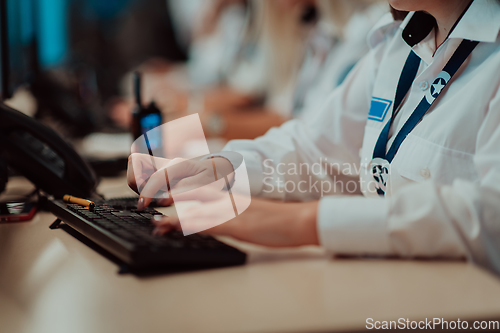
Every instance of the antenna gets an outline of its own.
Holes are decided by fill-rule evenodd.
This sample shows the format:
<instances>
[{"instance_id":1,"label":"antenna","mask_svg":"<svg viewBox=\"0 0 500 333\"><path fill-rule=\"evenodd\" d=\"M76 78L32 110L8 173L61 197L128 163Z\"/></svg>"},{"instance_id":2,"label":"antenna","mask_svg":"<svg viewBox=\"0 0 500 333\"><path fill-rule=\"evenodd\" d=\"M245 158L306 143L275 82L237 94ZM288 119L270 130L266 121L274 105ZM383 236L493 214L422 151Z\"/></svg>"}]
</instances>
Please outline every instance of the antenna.
<instances>
[{"instance_id":1,"label":"antenna","mask_svg":"<svg viewBox=\"0 0 500 333\"><path fill-rule=\"evenodd\" d=\"M142 108L142 95L141 91L142 87L141 88L142 82L142 80L141 73L137 71L135 72L134 73L134 92L136 103L137 106L139 110Z\"/></svg>"}]
</instances>

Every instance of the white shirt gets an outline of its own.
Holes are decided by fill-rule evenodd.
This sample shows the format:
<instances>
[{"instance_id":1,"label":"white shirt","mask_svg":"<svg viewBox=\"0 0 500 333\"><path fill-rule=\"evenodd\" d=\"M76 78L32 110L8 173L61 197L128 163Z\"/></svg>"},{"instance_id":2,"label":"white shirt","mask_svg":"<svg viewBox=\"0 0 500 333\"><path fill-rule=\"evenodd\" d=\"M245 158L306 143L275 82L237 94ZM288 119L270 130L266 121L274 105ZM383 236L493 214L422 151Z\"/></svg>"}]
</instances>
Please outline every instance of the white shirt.
<instances>
[{"instance_id":1,"label":"white shirt","mask_svg":"<svg viewBox=\"0 0 500 333\"><path fill-rule=\"evenodd\" d=\"M247 16L246 10L244 6L239 4L234 4L225 8L218 21L216 29L212 34L194 40L190 46L189 53L188 70L190 81L194 87L199 89L216 84L223 80L227 75L236 60L238 52L242 46L242 42L246 24Z\"/></svg>"},{"instance_id":2,"label":"white shirt","mask_svg":"<svg viewBox=\"0 0 500 333\"><path fill-rule=\"evenodd\" d=\"M369 49L366 37L372 28L388 10L387 4L376 3L353 14L343 29L343 34L339 33L338 29L330 23L323 20L318 23L310 39L307 52L298 77L294 98L293 116L306 119L313 116L323 104L331 91L343 82L349 72L362 57L368 53Z\"/></svg>"},{"instance_id":3,"label":"white shirt","mask_svg":"<svg viewBox=\"0 0 500 333\"><path fill-rule=\"evenodd\" d=\"M391 112L380 122L367 119L372 96L393 101L399 74L411 49L401 34L415 13L410 13L402 24L385 15L377 25L370 36L371 51L359 62L341 86L332 92L328 100L314 118L306 121L292 120L253 141L243 140L230 142L225 149L240 152L244 157L249 173L252 195L287 200L305 200L320 199L317 224L321 244L335 254L413 257L464 257L500 272L500 4L495 0L475 0L448 39L435 51L434 31L412 48L422 60L419 70L395 122L390 135L397 133L462 40L467 39L481 41L421 121L402 144L393 161L386 197L367 198L359 195L358 168L372 158L374 145ZM322 182L324 191L317 185L310 188L314 181ZM338 163L341 168L328 168L329 163Z\"/></svg>"},{"instance_id":4,"label":"white shirt","mask_svg":"<svg viewBox=\"0 0 500 333\"><path fill-rule=\"evenodd\" d=\"M170 15L174 32L177 40L183 47L188 48L192 40L194 27L201 19L205 14L208 8L213 5L211 1L203 0L166 0Z\"/></svg>"}]
</instances>

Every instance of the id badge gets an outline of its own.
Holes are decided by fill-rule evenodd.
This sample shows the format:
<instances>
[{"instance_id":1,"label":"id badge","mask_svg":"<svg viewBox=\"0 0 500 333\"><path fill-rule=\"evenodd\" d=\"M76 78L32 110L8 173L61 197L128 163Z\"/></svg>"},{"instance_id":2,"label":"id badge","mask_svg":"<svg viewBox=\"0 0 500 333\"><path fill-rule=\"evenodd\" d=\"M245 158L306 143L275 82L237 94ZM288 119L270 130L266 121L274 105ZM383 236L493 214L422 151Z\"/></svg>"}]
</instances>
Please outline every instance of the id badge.
<instances>
[{"instance_id":1,"label":"id badge","mask_svg":"<svg viewBox=\"0 0 500 333\"><path fill-rule=\"evenodd\" d=\"M360 182L361 190L364 196L369 197L377 197L384 196L388 189L389 184L389 180L391 172L391 165L387 160L379 158L373 158L375 159L366 162L362 164L360 172Z\"/></svg>"}]
</instances>

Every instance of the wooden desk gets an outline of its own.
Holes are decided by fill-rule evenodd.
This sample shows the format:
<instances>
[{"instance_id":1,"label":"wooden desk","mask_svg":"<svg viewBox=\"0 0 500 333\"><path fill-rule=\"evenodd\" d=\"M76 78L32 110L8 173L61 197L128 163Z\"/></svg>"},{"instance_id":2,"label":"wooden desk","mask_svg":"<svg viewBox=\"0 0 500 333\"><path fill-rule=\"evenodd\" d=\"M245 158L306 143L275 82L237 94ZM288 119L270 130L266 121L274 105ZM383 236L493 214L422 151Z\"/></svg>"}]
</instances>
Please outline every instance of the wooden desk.
<instances>
[{"instance_id":1,"label":"wooden desk","mask_svg":"<svg viewBox=\"0 0 500 333\"><path fill-rule=\"evenodd\" d=\"M117 275L117 266L62 230L50 230L48 227L55 217L48 213L39 213L32 222L0 226L0 331L8 333L49 333L222 332L289 332L355 330L365 331L366 319L385 320L396 320L401 317L416 320L424 318L442 317L452 320L500 318L500 280L485 271L462 262L332 259L316 248L289 250L269 250L233 242L249 252L249 263L245 266L142 278L131 275ZM103 180L100 190L111 196L122 196L128 192L123 179Z\"/></svg>"}]
</instances>

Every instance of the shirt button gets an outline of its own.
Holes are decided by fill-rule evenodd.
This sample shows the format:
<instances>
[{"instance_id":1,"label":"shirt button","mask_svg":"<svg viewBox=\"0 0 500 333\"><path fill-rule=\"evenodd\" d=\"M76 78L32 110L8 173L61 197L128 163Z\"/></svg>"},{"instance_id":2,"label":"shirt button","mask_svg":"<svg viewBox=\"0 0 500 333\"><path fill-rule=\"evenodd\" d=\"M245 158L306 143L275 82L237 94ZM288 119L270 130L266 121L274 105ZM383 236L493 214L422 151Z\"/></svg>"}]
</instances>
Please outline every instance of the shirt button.
<instances>
[{"instance_id":1,"label":"shirt button","mask_svg":"<svg viewBox=\"0 0 500 333\"><path fill-rule=\"evenodd\" d=\"M427 81L423 81L421 82L420 82L419 86L422 91L424 91L428 89L429 87L429 85Z\"/></svg>"},{"instance_id":2,"label":"shirt button","mask_svg":"<svg viewBox=\"0 0 500 333\"><path fill-rule=\"evenodd\" d=\"M426 168L420 170L420 175L425 179L429 179L431 175L430 170Z\"/></svg>"}]
</instances>

